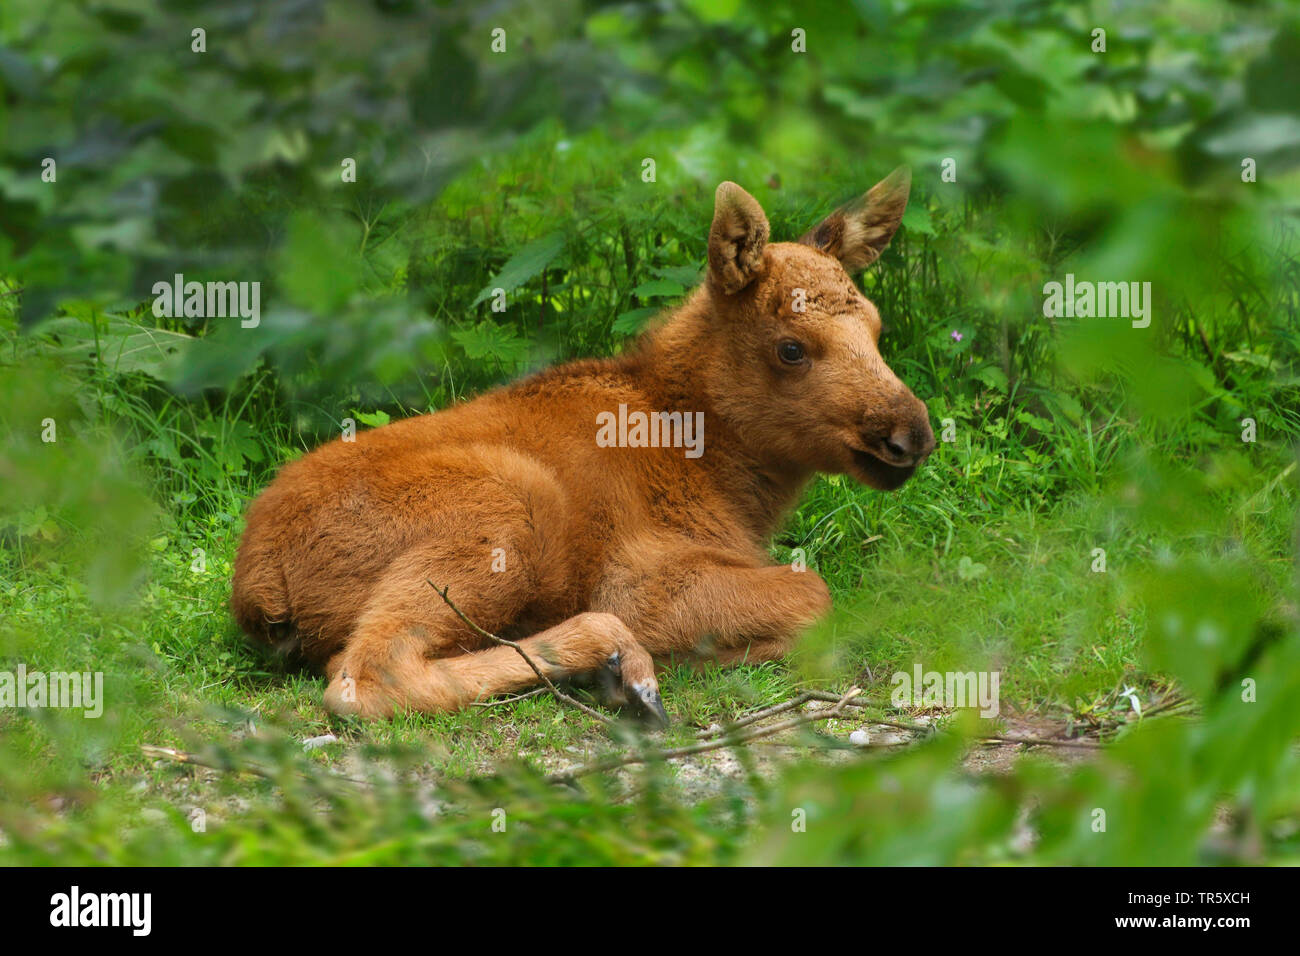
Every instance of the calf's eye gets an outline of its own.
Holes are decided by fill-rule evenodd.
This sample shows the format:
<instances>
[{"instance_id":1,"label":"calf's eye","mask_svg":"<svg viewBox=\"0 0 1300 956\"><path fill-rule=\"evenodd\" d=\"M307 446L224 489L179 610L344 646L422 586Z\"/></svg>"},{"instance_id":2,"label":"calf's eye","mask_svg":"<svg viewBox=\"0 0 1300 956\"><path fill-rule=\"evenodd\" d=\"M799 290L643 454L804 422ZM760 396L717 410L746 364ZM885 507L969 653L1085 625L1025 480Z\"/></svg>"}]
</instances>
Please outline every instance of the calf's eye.
<instances>
[{"instance_id":1,"label":"calf's eye","mask_svg":"<svg viewBox=\"0 0 1300 956\"><path fill-rule=\"evenodd\" d=\"M779 358L784 362L788 364L798 364L804 357L804 350L802 345L797 342L791 341L781 342L777 349Z\"/></svg>"}]
</instances>

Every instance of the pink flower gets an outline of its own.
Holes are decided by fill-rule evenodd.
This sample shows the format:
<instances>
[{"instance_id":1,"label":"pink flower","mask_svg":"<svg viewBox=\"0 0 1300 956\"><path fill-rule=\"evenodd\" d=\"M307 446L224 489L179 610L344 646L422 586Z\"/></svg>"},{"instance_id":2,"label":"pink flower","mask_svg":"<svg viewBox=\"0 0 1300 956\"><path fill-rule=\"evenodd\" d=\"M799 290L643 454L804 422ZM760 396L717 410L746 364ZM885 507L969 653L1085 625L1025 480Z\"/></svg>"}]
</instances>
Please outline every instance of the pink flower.
<instances>
[{"instance_id":1,"label":"pink flower","mask_svg":"<svg viewBox=\"0 0 1300 956\"><path fill-rule=\"evenodd\" d=\"M958 342L962 341L964 335L959 331L954 329L950 334L953 341Z\"/></svg>"}]
</instances>

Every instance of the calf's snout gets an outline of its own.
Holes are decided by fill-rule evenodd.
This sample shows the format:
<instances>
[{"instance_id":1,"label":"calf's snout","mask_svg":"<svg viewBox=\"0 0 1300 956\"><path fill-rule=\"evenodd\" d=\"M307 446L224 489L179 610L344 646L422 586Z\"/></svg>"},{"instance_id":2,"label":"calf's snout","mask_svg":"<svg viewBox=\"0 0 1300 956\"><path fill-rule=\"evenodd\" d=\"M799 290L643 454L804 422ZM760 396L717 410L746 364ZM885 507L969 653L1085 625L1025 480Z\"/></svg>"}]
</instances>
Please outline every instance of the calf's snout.
<instances>
[{"instance_id":1,"label":"calf's snout","mask_svg":"<svg viewBox=\"0 0 1300 956\"><path fill-rule=\"evenodd\" d=\"M882 416L871 416L864 428L864 438L869 448L887 462L899 466L914 466L920 464L935 448L935 440L926 405L908 390L904 390L891 405L889 414Z\"/></svg>"}]
</instances>

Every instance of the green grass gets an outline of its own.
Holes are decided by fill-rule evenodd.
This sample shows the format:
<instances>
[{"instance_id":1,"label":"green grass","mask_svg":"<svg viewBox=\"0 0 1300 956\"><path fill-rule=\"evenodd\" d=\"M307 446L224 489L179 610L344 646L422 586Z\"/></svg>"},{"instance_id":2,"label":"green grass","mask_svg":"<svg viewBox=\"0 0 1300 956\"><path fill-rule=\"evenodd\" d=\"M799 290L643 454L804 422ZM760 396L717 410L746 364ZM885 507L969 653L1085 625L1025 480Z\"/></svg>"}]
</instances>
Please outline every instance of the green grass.
<instances>
[{"instance_id":1,"label":"green grass","mask_svg":"<svg viewBox=\"0 0 1300 956\"><path fill-rule=\"evenodd\" d=\"M286 669L242 640L225 607L244 510L281 464L336 435L344 417L365 423L437 409L548 361L620 351L649 308L671 305L700 272L709 210L682 182L649 196L619 172L628 155L669 146L661 129L614 143L606 132L545 125L467 169L434 201L381 213L366 242L338 211L285 228L288 314L266 324L284 337L251 346L222 329L153 318L146 301L65 300L48 321L19 329L20 283L0 274L0 478L0 663L105 672L110 707L98 722L58 713L0 711L0 862L238 863L1197 862L1296 860L1300 796L1294 701L1300 690L1295 552L1300 395L1300 286L1294 230L1238 216L1219 222L1194 194L1144 210L1139 229L1114 210L1102 239L1090 205L1071 220L1027 186L1009 195L916 190L912 217L862 285L886 318L882 349L890 365L927 401L942 441L926 466L896 494L873 493L843 478L820 477L770 547L775 561L803 558L829 582L838 612L783 664L667 672L662 691L675 725L653 742L667 747L808 687L862 687L874 707L788 746L739 750L740 773L702 794L689 766L655 766L558 789L540 781L547 768L647 743L632 726L605 727L543 695L450 715L404 714L381 724L335 718L321 708L322 678ZM1045 719L1106 736L1113 746L1070 774L1053 762L973 781L963 758L975 728L960 715L943 715L944 733L901 754L844 754L847 731L889 711L890 676L919 662L926 670L1000 670L1004 717ZM1094 246L1132 254L1170 289L1184 276L1222 275L1222 285L1161 301L1161 321L1141 336L1126 326L1045 321L1037 295L1042 279L1075 268ZM854 155L826 161L802 188L760 188L778 239L799 235L862 170ZM564 252L519 281L506 314L469 305L523 249L561 232ZM1209 853L1207 834L1220 807L1244 820L1241 846ZM1109 196L1104 184L1048 155L1043 164L1081 196ZM198 752L222 771L153 759L143 744ZM761 183L761 148L715 149ZM1016 850L1013 821L1033 809L1041 841ZM1095 806L1115 810L1114 839L1097 839L1086 821ZM807 805L825 825L792 838L790 807ZM1137 716L1183 695L1196 716ZM1223 237L1212 269L1185 235ZM339 742L303 754L301 740L329 733ZM489 828L497 807L511 818L508 838ZM39 440L45 418L58 421L58 443ZM1243 707L1241 681L1258 683L1258 701ZM1244 417L1258 422L1256 443L1240 440ZM205 809L208 829L191 828L191 809ZM302 277L331 275L324 291Z\"/></svg>"},{"instance_id":2,"label":"green grass","mask_svg":"<svg viewBox=\"0 0 1300 956\"><path fill-rule=\"evenodd\" d=\"M60 714L0 712L0 765L6 780L0 859L12 862L236 863L543 862L729 862L744 859L891 861L888 840L791 846L776 837L800 788L873 787L896 760L915 788L939 788L960 754L944 741L905 757L825 764L865 714L790 746L740 752L742 774L698 791L689 768L661 765L608 781L590 778L573 794L540 783L547 769L649 742L628 724L610 730L544 695L450 715L402 714L390 722L368 723L331 716L321 708L322 678L286 669L241 639L225 607L243 510L279 465L327 436L276 375L260 369L225 392L184 399L145 373L114 371L97 360L42 365L49 339L12 336L29 364L7 384L11 420L36 421L50 408L65 429L54 447L15 430L10 455L25 476L0 554L0 658L36 669L103 670L112 707L95 723ZM873 493L841 477L819 477L771 548L774 561L791 561L795 548L830 583L838 612L784 664L667 672L662 691L675 725L652 742L667 747L808 687L863 687L876 716L889 716L890 675L919 663L927 670L1000 670L1004 718L1032 716L1121 739L1140 724L1129 694L1146 710L1185 692L1205 707L1241 655L1231 648L1188 663L1186 646L1153 640L1152 615L1228 600L1242 621L1234 648L1266 629L1294 626L1295 461L1275 428L1264 443L1242 445L1234 420L1248 404L1262 420L1295 426L1294 393L1248 367L1236 384L1172 415L1150 415L1123 377L1084 386L1042 368L1013 385L957 354L936 360L948 321L907 333L915 318L899 290L879 289L900 319L885 350L953 432L914 480L892 495ZM919 844L910 861L1030 859L1008 837L1007 807L1049 796L1056 777L1038 778L1031 762L1004 800L970 789L965 843ZM243 773L221 772L154 760L142 745L176 747ZM1065 821L1043 860L1093 860ZM354 394L311 406L336 420L369 411ZM1296 789L1282 786L1265 816L1284 823L1300 808ZM1162 605L1171 582L1202 580L1201 555L1225 571ZM497 805L509 807L511 840L483 836ZM1105 787L1108 777L1080 772L1064 803ZM913 301L945 294L944 272L910 290ZM920 833L943 803L894 822ZM1207 785L1216 800L1234 800L1228 770ZM304 755L300 741L329 732L340 740ZM196 834L188 814L202 807L211 826ZM975 729L954 716L943 721L957 738ZM1188 832L1205 825L1189 797ZM1147 763L1196 744L1190 735ZM1093 571L1096 547L1105 550L1106 572ZM1292 772L1284 761L1265 767L1271 777ZM1288 838L1275 838L1272 853L1285 857ZM360 793L340 776L370 780ZM1143 852L1123 846L1105 861ZM393 416L420 410L390 403ZM596 351L619 347L605 335Z\"/></svg>"}]
</instances>

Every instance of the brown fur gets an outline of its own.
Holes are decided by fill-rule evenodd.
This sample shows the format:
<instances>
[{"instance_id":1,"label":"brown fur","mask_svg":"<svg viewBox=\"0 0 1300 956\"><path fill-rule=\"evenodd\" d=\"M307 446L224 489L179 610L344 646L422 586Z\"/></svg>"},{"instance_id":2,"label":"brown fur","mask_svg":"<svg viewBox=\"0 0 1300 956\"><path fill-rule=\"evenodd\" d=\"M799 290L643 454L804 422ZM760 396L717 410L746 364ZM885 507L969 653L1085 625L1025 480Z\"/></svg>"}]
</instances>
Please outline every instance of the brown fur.
<instances>
[{"instance_id":1,"label":"brown fur","mask_svg":"<svg viewBox=\"0 0 1300 956\"><path fill-rule=\"evenodd\" d=\"M519 640L551 677L608 669L644 704L661 715L653 660L678 655L729 662L776 659L831 606L826 585L815 573L767 563L764 546L815 471L844 473L886 491L901 484L934 447L926 408L895 376L876 351L881 318L844 270L874 261L894 233L906 203L908 176L898 170L860 201L833 214L799 243L768 244L768 221L754 198L731 182L719 186L709 244L709 279L623 358L565 364L453 407L332 442L287 466L251 507L235 567L232 607L239 624L255 638L299 652L330 678L324 701L335 712L382 716L402 707L445 712L537 682L515 650L491 645L460 621L426 582L448 587L452 600L483 629ZM704 455L687 459L682 448L599 447L596 416L625 403L630 411L704 413ZM795 312L796 290L803 290L807 309Z\"/></svg>"}]
</instances>

